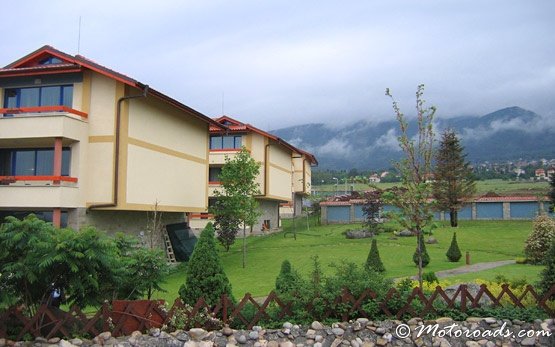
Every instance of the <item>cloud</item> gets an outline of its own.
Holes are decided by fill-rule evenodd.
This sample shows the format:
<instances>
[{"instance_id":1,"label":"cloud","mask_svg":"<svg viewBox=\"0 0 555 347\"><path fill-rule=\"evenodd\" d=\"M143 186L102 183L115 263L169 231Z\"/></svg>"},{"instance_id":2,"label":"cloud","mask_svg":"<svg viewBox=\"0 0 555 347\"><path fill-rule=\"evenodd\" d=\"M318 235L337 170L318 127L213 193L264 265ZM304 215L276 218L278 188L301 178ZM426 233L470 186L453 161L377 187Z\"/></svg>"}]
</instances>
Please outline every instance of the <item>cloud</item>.
<instances>
[{"instance_id":1,"label":"cloud","mask_svg":"<svg viewBox=\"0 0 555 347\"><path fill-rule=\"evenodd\" d=\"M384 149L394 151L401 151L400 146L399 148L398 136L395 129L391 128L384 134L377 139L374 143L372 147L375 149Z\"/></svg>"},{"instance_id":2,"label":"cloud","mask_svg":"<svg viewBox=\"0 0 555 347\"><path fill-rule=\"evenodd\" d=\"M326 155L336 157L351 157L353 154L353 149L351 145L347 140L341 139L333 138L323 145L315 149L317 155Z\"/></svg>"}]
</instances>

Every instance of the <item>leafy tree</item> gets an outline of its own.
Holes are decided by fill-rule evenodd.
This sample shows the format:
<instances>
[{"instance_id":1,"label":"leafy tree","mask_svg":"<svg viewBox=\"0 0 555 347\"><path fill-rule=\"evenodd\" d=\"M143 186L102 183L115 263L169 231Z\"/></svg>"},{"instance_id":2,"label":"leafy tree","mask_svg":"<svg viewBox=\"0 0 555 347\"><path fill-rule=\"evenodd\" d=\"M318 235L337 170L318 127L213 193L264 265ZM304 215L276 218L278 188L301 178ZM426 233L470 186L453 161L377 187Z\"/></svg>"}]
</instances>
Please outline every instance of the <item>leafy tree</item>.
<instances>
[{"instance_id":1,"label":"leafy tree","mask_svg":"<svg viewBox=\"0 0 555 347\"><path fill-rule=\"evenodd\" d=\"M426 107L423 98L424 85L420 84L417 89L416 96L416 113L417 128L416 135L409 134L408 123L398 104L393 98L389 90L386 90L386 95L392 99L394 112L400 126L401 133L398 139L400 147L405 157L394 165L401 178L401 189L395 189L384 194L384 200L399 208L399 212L395 212L388 214L402 226L416 234L418 241L424 229L432 225L433 213L433 205L431 201L432 193L431 185L426 178L432 172L431 165L433 154L433 141L434 137L433 126L434 115L436 111L435 107ZM418 278L420 287L422 287L423 250L421 246L423 242L417 241Z\"/></svg>"},{"instance_id":2,"label":"leafy tree","mask_svg":"<svg viewBox=\"0 0 555 347\"><path fill-rule=\"evenodd\" d=\"M453 233L453 235L451 243L446 255L450 262L457 262L461 259L462 255L462 254L459 248L456 237L456 233Z\"/></svg>"},{"instance_id":3,"label":"leafy tree","mask_svg":"<svg viewBox=\"0 0 555 347\"><path fill-rule=\"evenodd\" d=\"M227 215L227 218L235 218L243 224L243 257L242 261L243 269L246 265L246 227L250 226L252 232L253 225L256 223L260 214L258 203L254 196L260 194L259 185L256 181L260 168L260 163L256 162L245 147L244 147L232 158L226 157L224 165L219 176L223 191L216 190L215 195L217 199L221 200L221 204L216 204L214 209L212 210L215 215Z\"/></svg>"},{"instance_id":4,"label":"leafy tree","mask_svg":"<svg viewBox=\"0 0 555 347\"><path fill-rule=\"evenodd\" d=\"M555 238L551 243L550 247L546 255L546 268L542 271L541 275L541 279L538 286L539 290L543 293L548 292L555 283Z\"/></svg>"},{"instance_id":5,"label":"leafy tree","mask_svg":"<svg viewBox=\"0 0 555 347\"><path fill-rule=\"evenodd\" d=\"M366 270L371 270L379 273L384 272L385 272L385 268L381 259L379 253L377 245L377 240L373 238L370 249L365 266Z\"/></svg>"},{"instance_id":6,"label":"leafy tree","mask_svg":"<svg viewBox=\"0 0 555 347\"><path fill-rule=\"evenodd\" d=\"M429 254L427 252L424 240L424 238L423 234L419 234L417 237L418 243L417 247L413 255L413 262L414 262L416 266L420 266L423 268L425 267L429 264L430 260Z\"/></svg>"},{"instance_id":7,"label":"leafy tree","mask_svg":"<svg viewBox=\"0 0 555 347\"><path fill-rule=\"evenodd\" d=\"M550 177L550 181L549 182L551 189L549 193L550 202L550 206L549 208L551 212L554 212L555 210L555 173L552 173Z\"/></svg>"},{"instance_id":8,"label":"leafy tree","mask_svg":"<svg viewBox=\"0 0 555 347\"><path fill-rule=\"evenodd\" d=\"M363 226L366 226L371 233L377 234L379 233L381 224L380 216L383 204L382 199L381 199L383 191L379 189L374 189L370 191L364 193L364 198L365 202L362 207L362 211L364 218Z\"/></svg>"},{"instance_id":9,"label":"leafy tree","mask_svg":"<svg viewBox=\"0 0 555 347\"><path fill-rule=\"evenodd\" d=\"M213 207L214 216L214 226L216 229L218 241L222 244L226 251L229 251L230 247L235 241L241 222L235 213L233 204L227 202L228 196L220 196Z\"/></svg>"},{"instance_id":10,"label":"leafy tree","mask_svg":"<svg viewBox=\"0 0 555 347\"><path fill-rule=\"evenodd\" d=\"M476 187L475 182L470 164L465 159L466 155L463 153L464 149L460 143L456 133L452 130L448 129L443 132L439 148L435 156L436 165L434 170L433 195L437 202L437 208L443 211L449 210L451 227L457 227L458 223L458 212L463 206L464 201L474 195L476 191Z\"/></svg>"},{"instance_id":11,"label":"leafy tree","mask_svg":"<svg viewBox=\"0 0 555 347\"><path fill-rule=\"evenodd\" d=\"M552 242L555 238L555 220L545 215L540 215L533 220L533 231L528 237L525 243L525 252L528 262L535 264L540 264L547 260L545 256Z\"/></svg>"},{"instance_id":12,"label":"leafy tree","mask_svg":"<svg viewBox=\"0 0 555 347\"><path fill-rule=\"evenodd\" d=\"M214 305L218 303L222 295L226 294L232 299L232 290L231 285L223 269L220 258L217 252L214 236L214 230L212 224L208 223L201 233L199 240L195 246L187 267L185 284L180 287L179 294L183 301L188 304L194 305L202 296L208 305Z\"/></svg>"}]
</instances>

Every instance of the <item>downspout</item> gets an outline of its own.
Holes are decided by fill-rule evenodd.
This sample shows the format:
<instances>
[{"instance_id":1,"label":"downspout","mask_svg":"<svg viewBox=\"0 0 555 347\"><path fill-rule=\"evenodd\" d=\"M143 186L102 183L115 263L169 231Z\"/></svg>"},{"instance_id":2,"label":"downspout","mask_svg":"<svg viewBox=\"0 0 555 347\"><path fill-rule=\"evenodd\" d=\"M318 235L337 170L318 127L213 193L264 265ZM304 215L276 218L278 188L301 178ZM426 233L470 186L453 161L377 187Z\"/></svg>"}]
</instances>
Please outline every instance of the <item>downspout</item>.
<instances>
[{"instance_id":1,"label":"downspout","mask_svg":"<svg viewBox=\"0 0 555 347\"><path fill-rule=\"evenodd\" d=\"M143 93L139 95L125 96L118 99L117 106L116 117L115 140L115 156L113 184L113 201L109 203L94 204L88 207L87 211L94 209L101 208L117 207L118 203L119 174L119 159L120 139L121 117L121 107L123 102L131 99L142 98L146 97L149 89L149 85L143 85Z\"/></svg>"},{"instance_id":2,"label":"downspout","mask_svg":"<svg viewBox=\"0 0 555 347\"><path fill-rule=\"evenodd\" d=\"M269 171L269 161L268 163L269 158L268 151L271 144L269 143L265 145L265 151L264 156L265 164L264 162L265 167L264 176L264 197L266 197L268 193L268 188L267 186L268 180L267 178L269 174L268 169Z\"/></svg>"}]
</instances>

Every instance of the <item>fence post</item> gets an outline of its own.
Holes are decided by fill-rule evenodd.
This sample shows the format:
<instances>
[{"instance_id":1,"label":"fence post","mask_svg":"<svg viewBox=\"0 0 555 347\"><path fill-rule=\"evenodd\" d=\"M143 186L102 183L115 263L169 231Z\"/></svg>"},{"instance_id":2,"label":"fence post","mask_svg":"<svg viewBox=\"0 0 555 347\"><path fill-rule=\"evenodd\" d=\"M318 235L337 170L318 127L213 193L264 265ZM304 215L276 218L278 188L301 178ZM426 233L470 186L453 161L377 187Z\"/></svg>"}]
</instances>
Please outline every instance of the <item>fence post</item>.
<instances>
[{"instance_id":1,"label":"fence post","mask_svg":"<svg viewBox=\"0 0 555 347\"><path fill-rule=\"evenodd\" d=\"M224 324L228 324L227 317L227 304L228 302L226 293L223 293L221 297L222 303L222 320Z\"/></svg>"},{"instance_id":2,"label":"fence post","mask_svg":"<svg viewBox=\"0 0 555 347\"><path fill-rule=\"evenodd\" d=\"M463 285L460 285L461 305L461 312L465 313L467 309L467 305L466 300L467 302L467 296L468 290L467 292L467 287L465 284L461 284Z\"/></svg>"}]
</instances>

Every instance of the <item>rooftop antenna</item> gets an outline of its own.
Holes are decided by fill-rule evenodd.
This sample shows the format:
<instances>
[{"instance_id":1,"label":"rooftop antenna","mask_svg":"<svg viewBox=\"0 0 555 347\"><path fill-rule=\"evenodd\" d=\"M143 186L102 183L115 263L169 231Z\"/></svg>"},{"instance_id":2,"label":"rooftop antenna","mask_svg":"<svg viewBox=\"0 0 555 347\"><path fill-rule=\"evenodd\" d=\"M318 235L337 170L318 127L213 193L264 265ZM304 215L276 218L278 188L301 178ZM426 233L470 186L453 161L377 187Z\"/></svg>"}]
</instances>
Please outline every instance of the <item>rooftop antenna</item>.
<instances>
[{"instance_id":1,"label":"rooftop antenna","mask_svg":"<svg viewBox=\"0 0 555 347\"><path fill-rule=\"evenodd\" d=\"M81 16L79 16L78 33L78 39L77 54L80 54L80 46L81 30Z\"/></svg>"}]
</instances>

